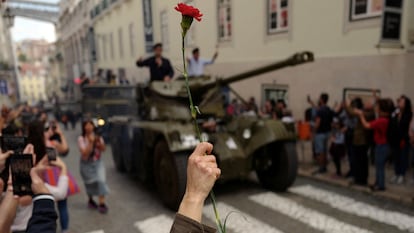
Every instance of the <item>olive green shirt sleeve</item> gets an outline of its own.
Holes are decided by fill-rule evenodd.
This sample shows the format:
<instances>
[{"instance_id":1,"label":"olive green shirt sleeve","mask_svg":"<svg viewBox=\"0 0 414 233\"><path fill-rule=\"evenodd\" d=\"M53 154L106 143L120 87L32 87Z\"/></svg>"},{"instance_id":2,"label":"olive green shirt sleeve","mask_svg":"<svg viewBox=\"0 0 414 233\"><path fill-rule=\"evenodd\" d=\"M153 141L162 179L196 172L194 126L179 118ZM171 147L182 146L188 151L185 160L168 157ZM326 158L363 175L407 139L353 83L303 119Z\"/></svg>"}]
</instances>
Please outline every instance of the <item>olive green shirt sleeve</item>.
<instances>
[{"instance_id":1,"label":"olive green shirt sleeve","mask_svg":"<svg viewBox=\"0 0 414 233\"><path fill-rule=\"evenodd\" d=\"M175 217L175 219L171 228L170 233L215 233L216 231L215 229L208 226L206 226L198 222L183 215L177 213Z\"/></svg>"}]
</instances>

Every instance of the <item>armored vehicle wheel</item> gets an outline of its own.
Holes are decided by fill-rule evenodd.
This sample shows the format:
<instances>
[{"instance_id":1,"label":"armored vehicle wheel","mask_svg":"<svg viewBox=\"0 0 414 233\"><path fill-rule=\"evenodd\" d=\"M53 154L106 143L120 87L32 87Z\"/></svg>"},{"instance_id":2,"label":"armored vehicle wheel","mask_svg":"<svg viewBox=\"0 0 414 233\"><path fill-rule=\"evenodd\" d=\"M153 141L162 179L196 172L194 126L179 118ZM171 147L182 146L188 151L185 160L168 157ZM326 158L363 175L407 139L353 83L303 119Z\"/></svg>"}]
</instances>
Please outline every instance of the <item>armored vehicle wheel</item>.
<instances>
[{"instance_id":1,"label":"armored vehicle wheel","mask_svg":"<svg viewBox=\"0 0 414 233\"><path fill-rule=\"evenodd\" d=\"M116 147L113 145L111 146L112 150L112 155L116 169L117 171L122 172L122 173L126 171L124 164L123 159L121 155L119 155L119 150L116 150Z\"/></svg>"},{"instance_id":2,"label":"armored vehicle wheel","mask_svg":"<svg viewBox=\"0 0 414 233\"><path fill-rule=\"evenodd\" d=\"M121 153L120 152L119 144L115 138L117 137L111 137L111 148L113 160L117 171L121 172L125 172L126 171Z\"/></svg>"},{"instance_id":3,"label":"armored vehicle wheel","mask_svg":"<svg viewBox=\"0 0 414 233\"><path fill-rule=\"evenodd\" d=\"M167 144L164 140L157 142L154 152L154 173L155 183L160 197L163 203L170 209L177 210L185 191L186 183L186 175L187 159L188 155L183 153L175 154L171 153Z\"/></svg>"},{"instance_id":4,"label":"armored vehicle wheel","mask_svg":"<svg viewBox=\"0 0 414 233\"><path fill-rule=\"evenodd\" d=\"M259 179L261 183L265 188L276 191L284 191L294 183L297 173L297 155L296 150L295 143L291 142L277 142L265 146L260 149L256 152L254 160L256 172Z\"/></svg>"}]
</instances>

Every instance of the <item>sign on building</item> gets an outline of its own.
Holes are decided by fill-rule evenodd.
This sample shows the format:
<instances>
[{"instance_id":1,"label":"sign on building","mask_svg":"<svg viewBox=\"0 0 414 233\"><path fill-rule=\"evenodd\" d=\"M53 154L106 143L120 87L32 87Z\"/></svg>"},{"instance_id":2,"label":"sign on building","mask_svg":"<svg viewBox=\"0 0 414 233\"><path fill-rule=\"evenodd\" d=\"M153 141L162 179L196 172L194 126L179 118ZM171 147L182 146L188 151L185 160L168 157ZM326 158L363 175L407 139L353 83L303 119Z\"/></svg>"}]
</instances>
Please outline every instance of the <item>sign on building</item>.
<instances>
[{"instance_id":1,"label":"sign on building","mask_svg":"<svg viewBox=\"0 0 414 233\"><path fill-rule=\"evenodd\" d=\"M143 14L144 20L143 18L144 26L144 34L145 48L147 53L148 53L152 52L152 48L154 43L153 34L153 28L152 11L151 0L144 0L142 1L143 5Z\"/></svg>"}]
</instances>

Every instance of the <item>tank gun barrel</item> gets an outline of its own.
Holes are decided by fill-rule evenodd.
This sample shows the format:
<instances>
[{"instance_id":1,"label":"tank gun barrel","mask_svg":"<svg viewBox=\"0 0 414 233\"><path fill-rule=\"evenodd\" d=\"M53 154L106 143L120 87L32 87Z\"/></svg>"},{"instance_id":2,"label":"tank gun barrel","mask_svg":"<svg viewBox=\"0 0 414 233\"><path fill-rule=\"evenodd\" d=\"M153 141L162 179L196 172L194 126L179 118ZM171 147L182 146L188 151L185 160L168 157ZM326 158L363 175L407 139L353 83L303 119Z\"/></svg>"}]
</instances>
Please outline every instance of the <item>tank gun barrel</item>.
<instances>
[{"instance_id":1,"label":"tank gun barrel","mask_svg":"<svg viewBox=\"0 0 414 233\"><path fill-rule=\"evenodd\" d=\"M219 79L215 82L204 85L204 89L211 88L215 86L217 82L221 85L225 85L255 76L259 75L279 69L290 66L294 66L305 63L314 61L314 57L313 53L309 51L299 52L284 60L262 67L258 68L245 72L231 76L227 78Z\"/></svg>"}]
</instances>

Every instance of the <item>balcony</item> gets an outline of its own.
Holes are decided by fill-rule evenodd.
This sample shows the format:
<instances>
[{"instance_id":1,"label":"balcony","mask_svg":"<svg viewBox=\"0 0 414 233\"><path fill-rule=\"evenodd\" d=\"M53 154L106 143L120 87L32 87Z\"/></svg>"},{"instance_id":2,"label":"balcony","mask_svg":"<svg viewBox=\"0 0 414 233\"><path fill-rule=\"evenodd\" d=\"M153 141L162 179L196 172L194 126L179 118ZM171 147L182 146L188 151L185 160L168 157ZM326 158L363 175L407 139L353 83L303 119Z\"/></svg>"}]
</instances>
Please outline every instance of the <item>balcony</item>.
<instances>
[{"instance_id":1,"label":"balcony","mask_svg":"<svg viewBox=\"0 0 414 233\"><path fill-rule=\"evenodd\" d=\"M98 3L92 11L91 9L90 15L91 19L93 19L98 16L102 13L106 11L111 5L121 1L117 0L102 0L99 4Z\"/></svg>"}]
</instances>

